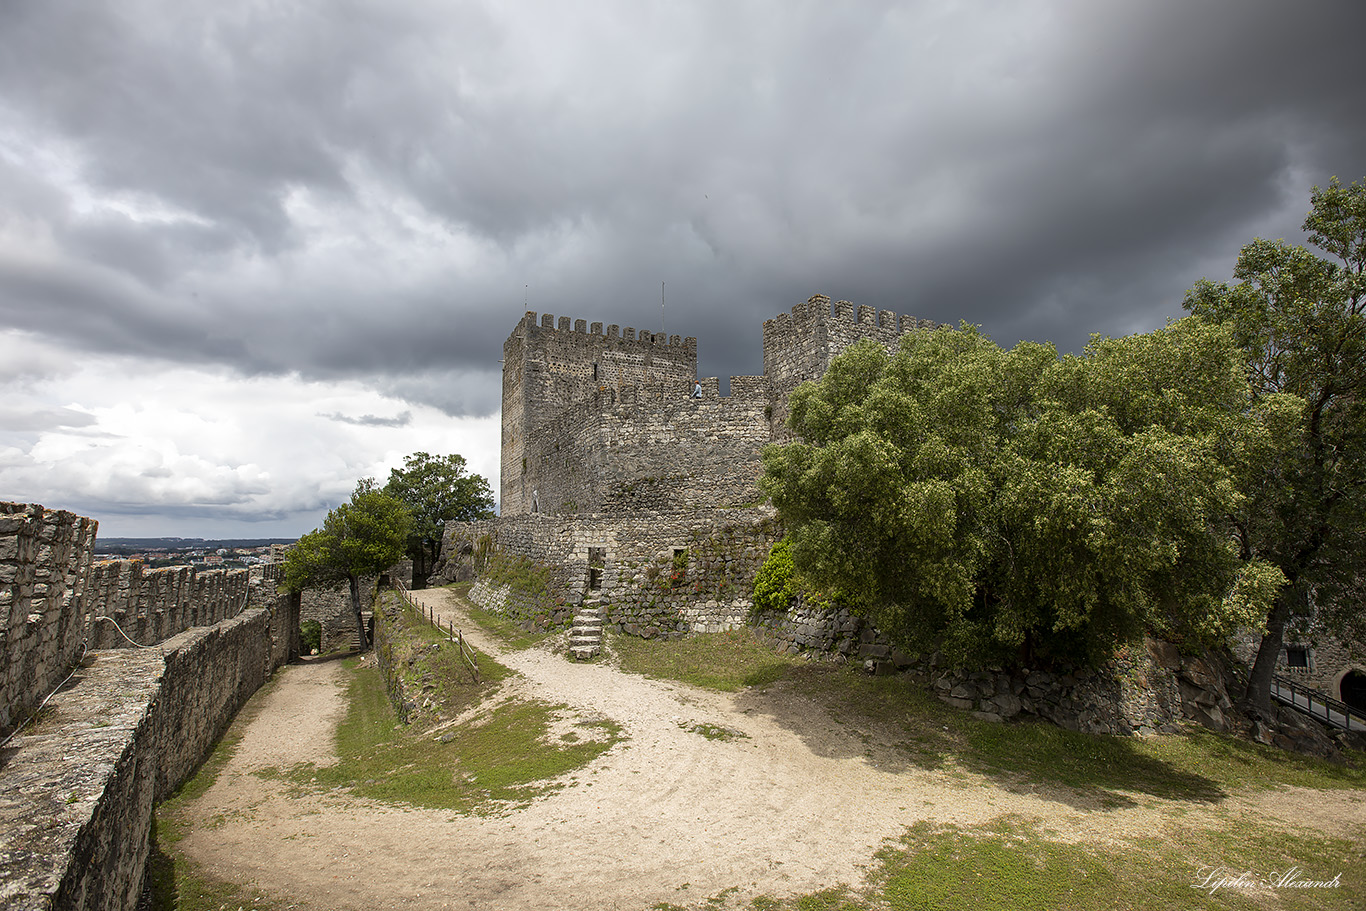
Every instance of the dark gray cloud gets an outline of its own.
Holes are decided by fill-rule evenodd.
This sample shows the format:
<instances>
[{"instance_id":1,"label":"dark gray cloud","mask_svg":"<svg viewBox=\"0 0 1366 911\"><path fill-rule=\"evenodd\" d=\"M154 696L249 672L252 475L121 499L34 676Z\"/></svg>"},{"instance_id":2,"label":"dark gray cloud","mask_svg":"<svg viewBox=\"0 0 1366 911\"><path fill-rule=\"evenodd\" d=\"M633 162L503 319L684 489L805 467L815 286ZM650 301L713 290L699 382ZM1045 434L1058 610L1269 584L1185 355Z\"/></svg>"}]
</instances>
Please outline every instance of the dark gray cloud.
<instances>
[{"instance_id":1,"label":"dark gray cloud","mask_svg":"<svg viewBox=\"0 0 1366 911\"><path fill-rule=\"evenodd\" d=\"M1180 293L1201 275L1227 276L1238 247L1256 234L1297 238L1310 184L1366 176L1366 120L1360 117L1358 40L1366 15L1358 0L1053 3L993 7L924 3L550 4L291 2L267 4L53 2L0 6L0 323L76 348L310 379L358 377L387 392L463 415L496 410L501 343L524 309L697 336L704 374L758 373L761 321L817 292L938 320L980 322L997 340L1048 339L1074 350L1091 334L1149 329L1179 312Z\"/></svg>"}]
</instances>

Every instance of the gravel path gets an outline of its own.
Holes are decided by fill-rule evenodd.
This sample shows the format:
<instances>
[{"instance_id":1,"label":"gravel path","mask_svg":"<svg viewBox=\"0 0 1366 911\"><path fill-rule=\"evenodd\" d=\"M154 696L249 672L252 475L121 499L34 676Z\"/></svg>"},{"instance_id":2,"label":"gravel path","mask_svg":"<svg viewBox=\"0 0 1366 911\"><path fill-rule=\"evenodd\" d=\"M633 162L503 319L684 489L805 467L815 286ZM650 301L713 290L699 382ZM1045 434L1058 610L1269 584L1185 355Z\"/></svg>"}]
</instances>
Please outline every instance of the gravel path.
<instances>
[{"instance_id":1,"label":"gravel path","mask_svg":"<svg viewBox=\"0 0 1366 911\"><path fill-rule=\"evenodd\" d=\"M1038 792L1017 793L985 778L930 771L905 763L893 748L831 721L823 711L777 687L764 694L725 695L623 673L603 663L576 664L541 648L507 653L469 621L453 593L437 588L413 594L466 632L474 645L520 673L512 685L521 693L570 706L581 718L602 714L620 724L629 739L570 777L565 788L502 817L482 818L382 805L339 794L290 800L275 783L250 774L253 769L329 759L332 728L344 712L344 673L339 663L310 663L285 667L216 785L189 807L193 827L181 848L217 875L322 909L458 908L532 909L563 908L644 909L657 902L692 905L731 887L728 905L743 908L754 894L791 895L860 881L878 846L921 819L977 825L1007 813L1039 818L1059 838L1103 842L1159 833L1170 823L1188 827L1199 817L1225 827L1245 813L1295 820L1319 805L1326 830L1366 826L1366 802L1360 794L1306 792L1236 800L1211 809L1141 797L1136 806L1104 810ZM687 728L697 724L719 725L745 736L711 741Z\"/></svg>"}]
</instances>

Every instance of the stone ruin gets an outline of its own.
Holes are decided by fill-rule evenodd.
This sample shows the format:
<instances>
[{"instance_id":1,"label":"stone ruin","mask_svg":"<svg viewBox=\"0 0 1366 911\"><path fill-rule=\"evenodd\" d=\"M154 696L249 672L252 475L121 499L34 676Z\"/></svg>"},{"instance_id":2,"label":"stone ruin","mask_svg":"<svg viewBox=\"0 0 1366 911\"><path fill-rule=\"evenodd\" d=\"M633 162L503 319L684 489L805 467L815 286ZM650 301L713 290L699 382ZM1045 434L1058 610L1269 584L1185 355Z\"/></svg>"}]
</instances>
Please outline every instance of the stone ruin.
<instances>
[{"instance_id":1,"label":"stone ruin","mask_svg":"<svg viewBox=\"0 0 1366 911\"><path fill-rule=\"evenodd\" d=\"M789 651L824 654L866 662L870 671L884 673L918 663L943 699L994 721L1029 714L1087 732L1123 734L1165 731L1186 719L1220 731L1246 726L1234 713L1229 689L1237 690L1237 666L1212 656L1181 656L1169 644L1151 641L1096 674L957 672L934 664L933 656L903 656L876 630L846 612L811 609L799 600L784 614L752 617L752 578L782 531L758 490L761 447L791 438L785 425L791 393L803 382L822 378L836 355L862 339L874 339L893 352L905 333L934 330L933 322L818 295L763 323L763 375L730 377L730 395L720 395L718 377L697 377L697 339L526 312L504 344L501 455L501 515L494 520L448 524L436 580L477 580L470 594L480 605L532 627L567 628L588 604L606 628L633 636L671 638L751 624ZM1258 739L1322 754L1332 746L1312 722L1305 731L1289 716ZM517 584L526 573L537 574L535 584Z\"/></svg>"}]
</instances>

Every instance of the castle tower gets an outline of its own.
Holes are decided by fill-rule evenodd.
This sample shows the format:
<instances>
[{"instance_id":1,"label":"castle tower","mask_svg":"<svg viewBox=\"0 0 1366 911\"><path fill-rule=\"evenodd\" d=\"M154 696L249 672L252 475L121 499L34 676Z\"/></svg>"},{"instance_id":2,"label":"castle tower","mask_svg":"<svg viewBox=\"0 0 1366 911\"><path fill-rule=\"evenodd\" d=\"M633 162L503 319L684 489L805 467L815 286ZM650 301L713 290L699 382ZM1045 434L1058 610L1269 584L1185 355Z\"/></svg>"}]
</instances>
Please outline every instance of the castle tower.
<instances>
[{"instance_id":1,"label":"castle tower","mask_svg":"<svg viewBox=\"0 0 1366 911\"><path fill-rule=\"evenodd\" d=\"M675 387L680 397L686 394L697 374L696 339L658 334L594 322L572 319L543 314L538 325L536 312L528 311L504 344L501 459L500 507L503 516L532 513L540 504L534 502L540 489L539 460L526 447L531 430L552 424L571 407L596 395L628 387Z\"/></svg>"},{"instance_id":2,"label":"castle tower","mask_svg":"<svg viewBox=\"0 0 1366 911\"><path fill-rule=\"evenodd\" d=\"M862 305L856 307L848 301L837 301L832 305L829 296L817 294L763 324L763 364L771 395L775 441L786 439L785 423L791 394L802 382L820 380L838 354L859 341L870 338L880 342L890 353L895 351L903 334L913 330L934 328L934 322Z\"/></svg>"}]
</instances>

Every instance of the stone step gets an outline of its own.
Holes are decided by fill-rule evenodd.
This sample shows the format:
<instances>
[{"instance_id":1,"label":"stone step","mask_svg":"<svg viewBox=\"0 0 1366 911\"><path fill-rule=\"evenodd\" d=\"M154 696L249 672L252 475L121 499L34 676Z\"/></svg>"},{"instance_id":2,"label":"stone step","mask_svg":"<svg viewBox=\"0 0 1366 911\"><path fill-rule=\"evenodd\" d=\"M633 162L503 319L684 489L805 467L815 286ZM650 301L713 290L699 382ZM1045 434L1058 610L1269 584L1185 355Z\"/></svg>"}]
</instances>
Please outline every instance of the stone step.
<instances>
[{"instance_id":1,"label":"stone step","mask_svg":"<svg viewBox=\"0 0 1366 911\"><path fill-rule=\"evenodd\" d=\"M575 618L573 624L575 628L597 629L601 630L604 624L600 618L595 619L581 618Z\"/></svg>"},{"instance_id":2,"label":"stone step","mask_svg":"<svg viewBox=\"0 0 1366 911\"><path fill-rule=\"evenodd\" d=\"M597 646L572 646L569 651L572 657L576 660L589 660L597 656L599 649Z\"/></svg>"}]
</instances>

